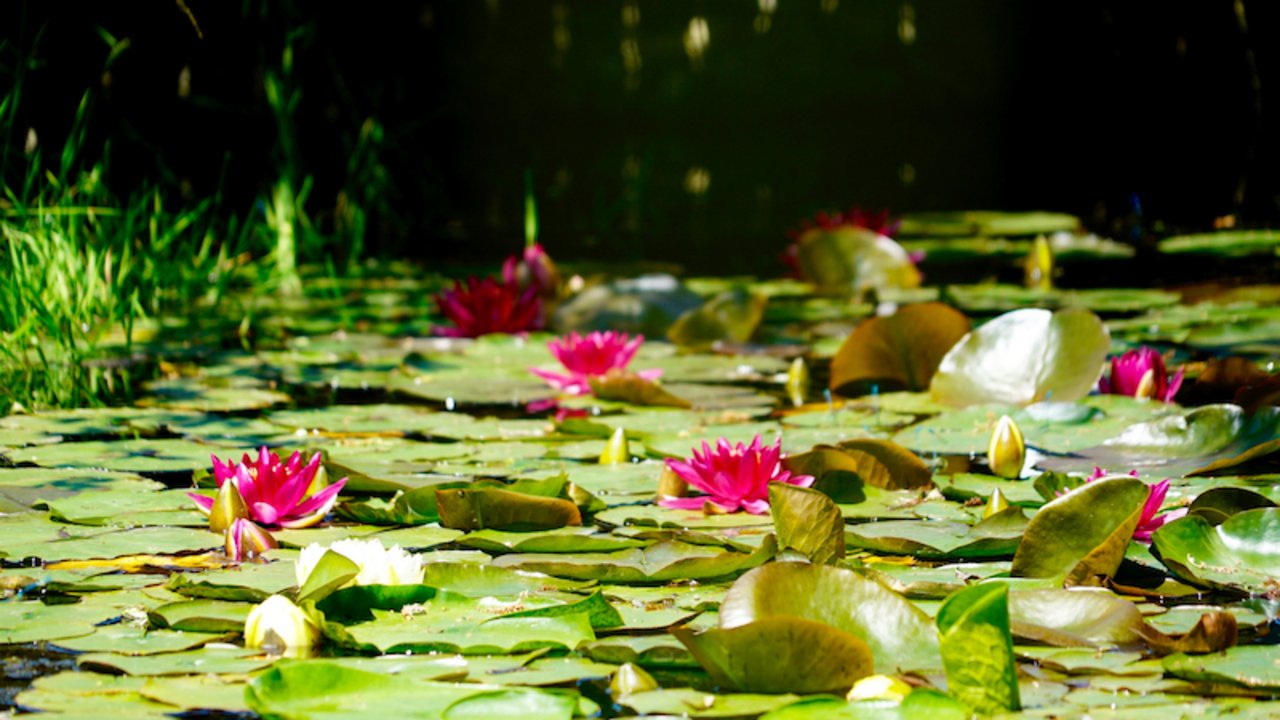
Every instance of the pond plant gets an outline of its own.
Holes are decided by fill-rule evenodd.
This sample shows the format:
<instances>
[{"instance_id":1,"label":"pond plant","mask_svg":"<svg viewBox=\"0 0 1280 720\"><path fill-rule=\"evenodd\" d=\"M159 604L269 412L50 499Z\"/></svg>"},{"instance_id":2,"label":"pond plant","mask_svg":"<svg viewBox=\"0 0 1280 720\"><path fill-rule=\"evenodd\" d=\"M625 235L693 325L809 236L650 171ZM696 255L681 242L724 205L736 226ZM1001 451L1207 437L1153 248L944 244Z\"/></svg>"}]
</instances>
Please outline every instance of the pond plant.
<instances>
[{"instance_id":1,"label":"pond plant","mask_svg":"<svg viewBox=\"0 0 1280 720\"><path fill-rule=\"evenodd\" d=\"M455 282L417 272L342 280L299 265L302 294L265 307L234 343L163 355L164 375L137 386L133 405L12 412L0 418L0 640L14 667L36 656L42 669L18 683L14 706L48 713L323 718L368 713L421 718L650 716L804 718L1270 716L1280 708L1276 611L1280 518L1272 464L1280 445L1280 411L1266 400L1280 325L1271 306L1233 289L1189 308L1177 294L1129 289L1069 291L1071 254L1063 252L1053 288L979 285L922 286L914 274L847 275L839 284L664 277L631 294L615 279L565 282L542 247L533 242L485 277ZM576 301L593 288L615 318L652 322L672 294L681 299L656 332L588 325L603 314L546 312ZM901 257L859 250L883 244L813 238L850 270ZM970 221L1042 231L1048 220L980 215ZM946 227L946 217L907 218L902 228Z\"/></svg>"}]
</instances>

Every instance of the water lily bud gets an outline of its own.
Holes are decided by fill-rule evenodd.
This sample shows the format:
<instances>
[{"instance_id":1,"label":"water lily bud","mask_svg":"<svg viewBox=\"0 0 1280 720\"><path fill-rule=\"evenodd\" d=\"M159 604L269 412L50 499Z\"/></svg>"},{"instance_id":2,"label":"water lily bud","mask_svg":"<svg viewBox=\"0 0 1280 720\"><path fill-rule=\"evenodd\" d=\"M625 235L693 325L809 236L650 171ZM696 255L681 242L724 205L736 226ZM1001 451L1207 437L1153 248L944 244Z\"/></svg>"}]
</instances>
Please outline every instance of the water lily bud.
<instances>
[{"instance_id":1,"label":"water lily bud","mask_svg":"<svg viewBox=\"0 0 1280 720\"><path fill-rule=\"evenodd\" d=\"M617 668L610 681L609 687L612 697L617 700L632 694L658 689L660 687L656 680L646 671L637 665L627 662Z\"/></svg>"},{"instance_id":2,"label":"water lily bud","mask_svg":"<svg viewBox=\"0 0 1280 720\"><path fill-rule=\"evenodd\" d=\"M247 617L244 632L246 647L253 649L261 649L273 654L287 654L291 656L306 656L319 644L321 637L320 626L308 613L283 596L273 595L253 608Z\"/></svg>"},{"instance_id":3,"label":"water lily bud","mask_svg":"<svg viewBox=\"0 0 1280 720\"><path fill-rule=\"evenodd\" d=\"M1045 235L1039 235L1035 240L1031 250L1024 261L1025 283L1027 288L1045 291L1052 289L1052 279L1054 263L1051 247Z\"/></svg>"},{"instance_id":4,"label":"water lily bud","mask_svg":"<svg viewBox=\"0 0 1280 720\"><path fill-rule=\"evenodd\" d=\"M615 429L599 459L599 464L606 465L625 464L631 459L627 440L624 429L620 427Z\"/></svg>"},{"instance_id":5,"label":"water lily bud","mask_svg":"<svg viewBox=\"0 0 1280 720\"><path fill-rule=\"evenodd\" d=\"M1155 367L1146 370L1142 376L1134 393L1134 397L1140 399L1148 399L1156 397L1158 393L1158 382Z\"/></svg>"},{"instance_id":6,"label":"water lily bud","mask_svg":"<svg viewBox=\"0 0 1280 720\"><path fill-rule=\"evenodd\" d=\"M912 690L911 686L905 682L895 677L877 674L864 677L856 682L847 695L848 701L874 700L883 700L902 701Z\"/></svg>"},{"instance_id":7,"label":"water lily bud","mask_svg":"<svg viewBox=\"0 0 1280 720\"><path fill-rule=\"evenodd\" d=\"M797 357L792 363L788 369L785 386L788 397L796 407L803 406L810 387L810 375L807 365L802 357Z\"/></svg>"},{"instance_id":8,"label":"water lily bud","mask_svg":"<svg viewBox=\"0 0 1280 720\"><path fill-rule=\"evenodd\" d=\"M230 528L236 520L250 517L249 509L240 493L236 483L228 481L223 483L219 489L209 514L209 529L215 532L223 532Z\"/></svg>"},{"instance_id":9,"label":"water lily bud","mask_svg":"<svg viewBox=\"0 0 1280 720\"><path fill-rule=\"evenodd\" d=\"M1015 422L1008 415L1004 415L999 420L989 442L987 457L989 467L992 473L1000 477L1014 479L1020 476L1026 457L1026 449L1022 434Z\"/></svg>"},{"instance_id":10,"label":"water lily bud","mask_svg":"<svg viewBox=\"0 0 1280 720\"><path fill-rule=\"evenodd\" d=\"M997 488L992 493L983 513L983 519L988 518L1008 508L1009 504L1002 492Z\"/></svg>"},{"instance_id":11,"label":"water lily bud","mask_svg":"<svg viewBox=\"0 0 1280 720\"><path fill-rule=\"evenodd\" d=\"M267 550L278 547L274 537L267 531L246 518L241 518L234 521L225 533L225 551L227 556L236 562L254 559Z\"/></svg>"}]
</instances>

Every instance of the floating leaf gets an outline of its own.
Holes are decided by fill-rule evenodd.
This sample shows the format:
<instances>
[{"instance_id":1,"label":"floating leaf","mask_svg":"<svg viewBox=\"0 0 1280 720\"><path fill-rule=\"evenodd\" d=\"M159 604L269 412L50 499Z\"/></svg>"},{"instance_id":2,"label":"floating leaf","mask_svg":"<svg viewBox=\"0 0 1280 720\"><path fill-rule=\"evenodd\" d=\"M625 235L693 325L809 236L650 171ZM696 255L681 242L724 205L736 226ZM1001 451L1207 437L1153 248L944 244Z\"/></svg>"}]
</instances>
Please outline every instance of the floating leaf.
<instances>
[{"instance_id":1,"label":"floating leaf","mask_svg":"<svg viewBox=\"0 0 1280 720\"><path fill-rule=\"evenodd\" d=\"M509 689L494 685L428 682L411 675L397 675L346 667L330 661L318 660L307 662L280 662L251 681L245 691L246 702L252 710L265 716L283 717L338 718L360 715L413 718L480 717L533 717L568 720L575 714L578 704L577 692L566 690Z\"/></svg>"},{"instance_id":2,"label":"floating leaf","mask_svg":"<svg viewBox=\"0 0 1280 720\"><path fill-rule=\"evenodd\" d=\"M1262 594L1275 588L1275 577L1280 577L1280 508L1268 507L1238 512L1216 526L1202 515L1190 515L1162 526L1153 536L1152 550L1177 576L1195 584Z\"/></svg>"},{"instance_id":3,"label":"floating leaf","mask_svg":"<svg viewBox=\"0 0 1280 720\"><path fill-rule=\"evenodd\" d=\"M845 554L844 521L842 513L830 497L819 491L782 483L769 483L770 511L773 519L780 548L789 548L801 553L817 564L824 564L843 558Z\"/></svg>"},{"instance_id":4,"label":"floating leaf","mask_svg":"<svg viewBox=\"0 0 1280 720\"><path fill-rule=\"evenodd\" d=\"M941 657L946 674L948 692L981 714L1020 710L1020 704L1016 663L1013 652L1008 605L1008 587L998 584L977 584L951 595L938 610L937 621Z\"/></svg>"},{"instance_id":5,"label":"floating leaf","mask_svg":"<svg viewBox=\"0 0 1280 720\"><path fill-rule=\"evenodd\" d=\"M1040 578L1064 578L1068 585L1087 584L1098 576L1111 577L1119 567L1149 495L1148 486L1138 479L1126 476L1111 476L1092 482L1046 504L1030 521L1014 558L1011 572L1013 576Z\"/></svg>"},{"instance_id":6,"label":"floating leaf","mask_svg":"<svg viewBox=\"0 0 1280 720\"><path fill-rule=\"evenodd\" d=\"M911 603L879 583L848 570L833 567L789 562L776 562L751 571L734 583L720 605L720 628L733 628L771 617L787 616L807 619L840 629L866 641L875 659L876 671L883 673L910 670L936 669L940 666L936 633L929 618Z\"/></svg>"},{"instance_id":7,"label":"floating leaf","mask_svg":"<svg viewBox=\"0 0 1280 720\"><path fill-rule=\"evenodd\" d=\"M686 408L693 406L689 400L674 395L659 383L642 377L637 374L613 370L603 377L593 377L589 378L593 394L600 399L625 402L636 405L653 406L664 406Z\"/></svg>"},{"instance_id":8,"label":"floating leaf","mask_svg":"<svg viewBox=\"0 0 1280 720\"><path fill-rule=\"evenodd\" d=\"M849 633L821 623L794 617L768 617L728 629L711 629L698 634L678 627L671 633L685 644L717 685L747 692L774 693L844 693L859 679L871 674L873 659L866 643Z\"/></svg>"},{"instance_id":9,"label":"floating leaf","mask_svg":"<svg viewBox=\"0 0 1280 720\"><path fill-rule=\"evenodd\" d=\"M1099 318L1090 311L1078 308L1069 308L1055 312L1039 309L1016 310L999 316L964 336L943 358L931 383L930 390L936 401L959 407L988 403L1024 405L1049 399L1057 401L1075 401L1087 395L1098 379L1110 347L1109 333Z\"/></svg>"},{"instance_id":10,"label":"floating leaf","mask_svg":"<svg viewBox=\"0 0 1280 720\"><path fill-rule=\"evenodd\" d=\"M505 530L533 530L559 528L568 525L582 525L581 513L575 503L557 498L533 496L506 490L483 488L479 489L448 489L435 491L442 527L464 530L479 530L490 528Z\"/></svg>"},{"instance_id":11,"label":"floating leaf","mask_svg":"<svg viewBox=\"0 0 1280 720\"><path fill-rule=\"evenodd\" d=\"M697 347L708 346L715 342L745 343L749 340L762 320L767 300L765 296L755 293L744 287L739 287L718 294L709 300L701 307L683 313L667 331L666 338L676 345Z\"/></svg>"},{"instance_id":12,"label":"floating leaf","mask_svg":"<svg viewBox=\"0 0 1280 720\"><path fill-rule=\"evenodd\" d=\"M902 216L898 231L902 237L949 237L982 236L989 237L1034 235L1073 231L1080 227L1080 219L1068 214L1037 211L1029 212L965 211L961 212L927 212L909 213Z\"/></svg>"},{"instance_id":13,"label":"floating leaf","mask_svg":"<svg viewBox=\"0 0 1280 720\"><path fill-rule=\"evenodd\" d=\"M830 387L833 391L848 394L869 384L883 384L887 389L926 390L943 357L970 329L969 319L961 313L941 303L925 303L905 306L890 316L868 318L858 325L841 346L831 363Z\"/></svg>"},{"instance_id":14,"label":"floating leaf","mask_svg":"<svg viewBox=\"0 0 1280 720\"><path fill-rule=\"evenodd\" d=\"M797 242L798 248L797 259L802 275L825 292L860 295L868 291L889 288L914 288L920 286L921 276L905 250L895 241L876 232L860 227L843 226L833 229L813 228L805 232Z\"/></svg>"}]
</instances>

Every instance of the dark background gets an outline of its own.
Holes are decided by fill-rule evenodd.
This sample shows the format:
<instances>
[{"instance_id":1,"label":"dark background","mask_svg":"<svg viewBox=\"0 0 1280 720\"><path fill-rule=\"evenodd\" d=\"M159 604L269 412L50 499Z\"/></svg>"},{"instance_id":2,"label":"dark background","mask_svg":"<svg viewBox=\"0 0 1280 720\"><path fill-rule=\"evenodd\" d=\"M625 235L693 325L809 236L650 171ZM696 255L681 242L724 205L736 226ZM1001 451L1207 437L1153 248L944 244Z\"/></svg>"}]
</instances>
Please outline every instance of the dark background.
<instances>
[{"instance_id":1,"label":"dark background","mask_svg":"<svg viewBox=\"0 0 1280 720\"><path fill-rule=\"evenodd\" d=\"M522 242L525 176L531 176L541 216L541 238L555 257L668 260L702 271L775 273L786 230L817 210L859 205L898 212L987 208L1060 210L1081 215L1092 229L1123 237L1208 227L1225 215L1244 226L1270 226L1280 217L1280 152L1276 124L1280 3L1264 0L1178 2L958 0L462 0L297 4L185 0L204 37L175 1L56 2L1 0L0 81L9 82L18 63L29 62L4 179L22 175L23 126L35 128L48 163L60 146L86 89L91 100L86 153L108 153L108 184L119 197L156 185L192 201L220 192L225 211L249 214L279 174L278 131L263 91L263 73L280 66L286 36L294 32L292 81L302 94L293 116L303 165L314 184L306 207L321 230L348 181L348 156L363 123L372 118L383 130L367 248L375 254L439 261L495 259ZM704 18L711 39L700 59L690 58L684 39L694 17ZM178 91L186 67L188 93Z\"/></svg>"}]
</instances>

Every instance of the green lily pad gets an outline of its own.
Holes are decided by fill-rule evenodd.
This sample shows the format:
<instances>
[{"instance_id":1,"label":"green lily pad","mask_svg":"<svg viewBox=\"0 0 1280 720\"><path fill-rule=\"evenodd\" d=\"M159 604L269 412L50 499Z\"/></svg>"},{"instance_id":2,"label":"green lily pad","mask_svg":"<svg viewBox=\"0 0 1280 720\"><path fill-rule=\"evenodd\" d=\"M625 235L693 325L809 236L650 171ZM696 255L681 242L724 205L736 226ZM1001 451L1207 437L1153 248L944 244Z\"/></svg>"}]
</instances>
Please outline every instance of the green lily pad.
<instances>
[{"instance_id":1,"label":"green lily pad","mask_svg":"<svg viewBox=\"0 0 1280 720\"><path fill-rule=\"evenodd\" d=\"M778 561L757 569L741 577L729 591L720 607L720 627L730 629L770 617L787 616L807 619L840 629L865 641L875 658L876 671L882 673L911 669L920 670L935 669L940 666L936 634L928 617L905 599L875 581L841 568Z\"/></svg>"},{"instance_id":2,"label":"green lily pad","mask_svg":"<svg viewBox=\"0 0 1280 720\"><path fill-rule=\"evenodd\" d=\"M770 511L774 520L779 547L785 549L789 548L801 553L815 563L825 564L845 557L844 521L842 513L829 496L816 490L780 483L770 483L769 488Z\"/></svg>"},{"instance_id":3,"label":"green lily pad","mask_svg":"<svg viewBox=\"0 0 1280 720\"><path fill-rule=\"evenodd\" d=\"M185 651L139 656L129 656L112 653L90 653L78 657L80 666L91 669L104 669L136 676L167 675L185 675L209 673L221 674L246 673L266 667L274 662L274 658L263 656L258 651L224 646L217 646Z\"/></svg>"},{"instance_id":4,"label":"green lily pad","mask_svg":"<svg viewBox=\"0 0 1280 720\"><path fill-rule=\"evenodd\" d=\"M767 617L737 627L713 629L698 633L676 628L672 634L688 647L717 685L747 692L774 693L844 693L859 679L872 673L873 659L867 644L856 636L819 622L793 617Z\"/></svg>"},{"instance_id":5,"label":"green lily pad","mask_svg":"<svg viewBox=\"0 0 1280 720\"><path fill-rule=\"evenodd\" d=\"M577 713L580 701L576 692L567 690L511 689L493 685L440 683L403 675L393 675L347 667L325 661L281 662L251 681L246 691L246 702L252 710L266 716L322 718L339 718L359 714L411 718L473 718L501 716L520 716L568 720Z\"/></svg>"},{"instance_id":6,"label":"green lily pad","mask_svg":"<svg viewBox=\"0 0 1280 720\"><path fill-rule=\"evenodd\" d=\"M490 528L505 530L532 530L549 529L582 524L581 514L574 503L557 498L541 497L498 489L484 488L480 489L442 489L435 492L441 523L444 527L465 530L479 530Z\"/></svg>"},{"instance_id":7,"label":"green lily pad","mask_svg":"<svg viewBox=\"0 0 1280 720\"><path fill-rule=\"evenodd\" d=\"M965 211L961 212L924 212L903 214L897 233L903 237L909 237L1024 236L1073 231L1080 227L1080 219L1068 214L1038 211L1032 212Z\"/></svg>"},{"instance_id":8,"label":"green lily pad","mask_svg":"<svg viewBox=\"0 0 1280 720\"><path fill-rule=\"evenodd\" d=\"M1110 577L1118 569L1149 494L1146 484L1133 477L1111 476L1092 482L1046 504L1029 522L1014 558L1011 572L1014 576L1038 578L1065 578L1067 584L1084 584L1099 576Z\"/></svg>"},{"instance_id":9,"label":"green lily pad","mask_svg":"<svg viewBox=\"0 0 1280 720\"><path fill-rule=\"evenodd\" d=\"M1163 253L1175 254L1186 253L1195 253L1234 257L1271 253L1280 243L1280 232L1269 230L1229 230L1210 233L1176 236L1163 239L1158 243L1158 250Z\"/></svg>"},{"instance_id":10,"label":"green lily pad","mask_svg":"<svg viewBox=\"0 0 1280 720\"><path fill-rule=\"evenodd\" d=\"M1101 372L1110 344L1108 332L1096 315L1080 308L1070 308L1054 312L1038 309L1017 310L1001 315L967 334L943 357L930 387L934 400L959 407L979 404L998 403L1023 406L1048 399L1068 402L1082 399L1093 387Z\"/></svg>"},{"instance_id":11,"label":"green lily pad","mask_svg":"<svg viewBox=\"0 0 1280 720\"><path fill-rule=\"evenodd\" d=\"M171 628L175 630L207 633L236 632L243 630L245 622L252 606L247 603L202 599L168 603L150 611L149 616L153 625L162 628Z\"/></svg>"},{"instance_id":12,"label":"green lily pad","mask_svg":"<svg viewBox=\"0 0 1280 720\"><path fill-rule=\"evenodd\" d=\"M1008 605L1008 588L998 584L977 584L951 595L939 609L936 620L939 633L939 645L949 693L980 713L993 713L1020 709L1017 667L1013 652Z\"/></svg>"},{"instance_id":13,"label":"green lily pad","mask_svg":"<svg viewBox=\"0 0 1280 720\"><path fill-rule=\"evenodd\" d=\"M626 706L635 711L637 715L670 716L698 719L753 717L793 703L799 698L795 694L710 693L690 688L671 688L631 694L626 697Z\"/></svg>"},{"instance_id":14,"label":"green lily pad","mask_svg":"<svg viewBox=\"0 0 1280 720\"><path fill-rule=\"evenodd\" d=\"M607 552L647 546L647 542L600 533L591 527L566 527L548 530L524 532L514 532L495 530L482 530L466 534L458 539L459 544L491 552L568 553L581 552Z\"/></svg>"},{"instance_id":15,"label":"green lily pad","mask_svg":"<svg viewBox=\"0 0 1280 720\"><path fill-rule=\"evenodd\" d=\"M12 451L6 455L10 462L60 468L97 468L121 472L150 473L188 473L210 467L210 454L224 454L221 448L189 441L163 439L145 440L93 441L40 446Z\"/></svg>"},{"instance_id":16,"label":"green lily pad","mask_svg":"<svg viewBox=\"0 0 1280 720\"><path fill-rule=\"evenodd\" d=\"M726 552L721 549L672 541L660 542L643 549L637 548L609 553L581 553L573 555L549 554L521 554L505 555L494 560L493 566L537 571L558 577L619 583L665 582L679 579L703 580L735 575L770 560L776 551L776 542L769 540L753 553Z\"/></svg>"},{"instance_id":17,"label":"green lily pad","mask_svg":"<svg viewBox=\"0 0 1280 720\"><path fill-rule=\"evenodd\" d=\"M1215 527L1201 515L1190 515L1164 525L1153 536L1153 551L1179 577L1196 584L1248 592L1264 593L1275 587L1275 578L1280 575L1280 508L1269 507L1238 512Z\"/></svg>"},{"instance_id":18,"label":"green lily pad","mask_svg":"<svg viewBox=\"0 0 1280 720\"><path fill-rule=\"evenodd\" d=\"M1175 676L1192 680L1231 683L1253 688L1273 690L1280 689L1280 652L1275 645L1238 646L1219 654L1201 655L1174 654L1163 659L1164 670Z\"/></svg>"},{"instance_id":19,"label":"green lily pad","mask_svg":"<svg viewBox=\"0 0 1280 720\"><path fill-rule=\"evenodd\" d=\"M913 555L924 558L944 559L1010 557L1016 551L1028 522L1020 509L1010 508L974 526L962 523L941 521L893 520L853 525L844 533L849 546L891 554Z\"/></svg>"}]
</instances>

